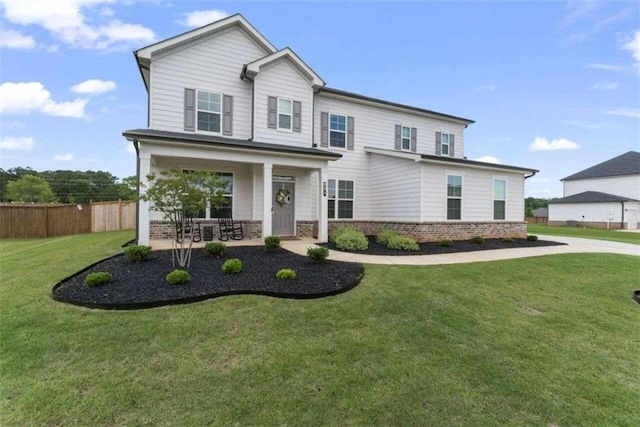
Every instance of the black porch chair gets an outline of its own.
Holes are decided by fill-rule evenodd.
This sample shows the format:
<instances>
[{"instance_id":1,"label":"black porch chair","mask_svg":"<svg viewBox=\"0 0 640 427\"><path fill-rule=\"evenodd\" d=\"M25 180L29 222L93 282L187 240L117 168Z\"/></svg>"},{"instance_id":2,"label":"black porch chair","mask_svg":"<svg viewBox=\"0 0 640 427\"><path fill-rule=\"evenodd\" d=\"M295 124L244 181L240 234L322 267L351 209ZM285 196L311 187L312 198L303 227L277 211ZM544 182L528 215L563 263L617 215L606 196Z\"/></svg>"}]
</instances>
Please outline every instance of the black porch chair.
<instances>
[{"instance_id":1,"label":"black porch chair","mask_svg":"<svg viewBox=\"0 0 640 427\"><path fill-rule=\"evenodd\" d=\"M193 242L198 242L202 240L201 223L194 219L194 213L188 213L186 214L182 211L177 211L175 214L176 240L179 244L186 238L191 238Z\"/></svg>"},{"instance_id":2,"label":"black porch chair","mask_svg":"<svg viewBox=\"0 0 640 427\"><path fill-rule=\"evenodd\" d=\"M244 239L244 235L243 230L242 223L234 221L231 216L230 211L225 209L221 209L218 216L219 234L219 239L222 241L226 241L230 238L233 240L240 240Z\"/></svg>"}]
</instances>

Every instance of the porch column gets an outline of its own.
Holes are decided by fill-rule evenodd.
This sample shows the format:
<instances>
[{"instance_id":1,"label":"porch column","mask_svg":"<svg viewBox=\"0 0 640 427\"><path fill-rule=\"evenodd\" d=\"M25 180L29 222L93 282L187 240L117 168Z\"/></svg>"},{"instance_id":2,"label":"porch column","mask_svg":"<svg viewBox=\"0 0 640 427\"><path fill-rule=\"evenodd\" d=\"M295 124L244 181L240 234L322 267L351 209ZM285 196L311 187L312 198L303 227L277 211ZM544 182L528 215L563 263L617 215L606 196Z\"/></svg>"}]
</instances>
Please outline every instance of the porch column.
<instances>
[{"instance_id":1,"label":"porch column","mask_svg":"<svg viewBox=\"0 0 640 427\"><path fill-rule=\"evenodd\" d=\"M138 228L138 244L143 245L149 245L150 241L150 204L148 201L138 200L138 213L139 217ZM139 174L140 172L139 180L144 187L148 185L147 175L151 173L151 158L149 154L143 155L141 152L139 160Z\"/></svg>"},{"instance_id":2,"label":"porch column","mask_svg":"<svg viewBox=\"0 0 640 427\"><path fill-rule=\"evenodd\" d=\"M264 238L272 235L272 185L273 187L272 179L273 165L270 163L263 163L263 207L262 230L262 237Z\"/></svg>"},{"instance_id":3,"label":"porch column","mask_svg":"<svg viewBox=\"0 0 640 427\"><path fill-rule=\"evenodd\" d=\"M328 200L326 192L328 191L327 174L326 168L322 168L318 170L319 189L318 193L319 197L318 205L319 209L318 218L318 240L321 242L328 242Z\"/></svg>"}]
</instances>

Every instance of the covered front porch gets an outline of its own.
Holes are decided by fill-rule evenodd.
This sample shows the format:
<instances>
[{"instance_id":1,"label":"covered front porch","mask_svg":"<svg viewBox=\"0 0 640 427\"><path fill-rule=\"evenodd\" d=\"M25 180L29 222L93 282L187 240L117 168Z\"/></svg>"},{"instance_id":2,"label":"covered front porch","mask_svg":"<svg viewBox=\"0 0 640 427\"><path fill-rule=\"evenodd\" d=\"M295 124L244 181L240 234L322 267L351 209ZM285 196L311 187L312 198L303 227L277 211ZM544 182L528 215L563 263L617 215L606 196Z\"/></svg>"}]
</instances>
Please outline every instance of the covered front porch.
<instances>
[{"instance_id":1,"label":"covered front porch","mask_svg":"<svg viewBox=\"0 0 640 427\"><path fill-rule=\"evenodd\" d=\"M262 239L270 235L316 238L321 242L327 241L328 231L326 185L328 161L338 159L339 155L315 149L284 146L229 140L217 138L208 143L201 141L202 136L169 133L147 130L124 133L136 145L138 156L138 175L143 186L147 184L147 175L171 168L179 168L185 170L204 170L216 172L228 182L225 197L228 203L223 207L228 215L243 226L245 239ZM149 244L153 241L168 240L175 236L172 224L158 212L153 211L149 203L141 200L138 206L137 240L139 244ZM193 219L214 231L213 240L217 240L219 207L208 206Z\"/></svg>"}]
</instances>

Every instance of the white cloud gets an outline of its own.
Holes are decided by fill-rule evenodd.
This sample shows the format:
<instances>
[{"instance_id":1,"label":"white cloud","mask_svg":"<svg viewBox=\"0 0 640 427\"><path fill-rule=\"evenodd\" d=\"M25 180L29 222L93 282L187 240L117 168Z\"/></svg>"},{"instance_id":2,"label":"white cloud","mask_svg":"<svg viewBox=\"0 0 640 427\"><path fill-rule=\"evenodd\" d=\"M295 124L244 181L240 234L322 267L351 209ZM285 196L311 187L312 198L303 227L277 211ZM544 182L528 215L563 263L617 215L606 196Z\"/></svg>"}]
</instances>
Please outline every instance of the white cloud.
<instances>
[{"instance_id":1,"label":"white cloud","mask_svg":"<svg viewBox=\"0 0 640 427\"><path fill-rule=\"evenodd\" d=\"M615 115L640 119L640 109L636 108L622 107L623 108L619 108L611 110L605 112L605 114L610 115Z\"/></svg>"},{"instance_id":2,"label":"white cloud","mask_svg":"<svg viewBox=\"0 0 640 427\"><path fill-rule=\"evenodd\" d=\"M76 93L83 94L99 94L107 92L116 89L116 83L112 81L107 81L95 79L91 79L75 85L71 87L71 90Z\"/></svg>"},{"instance_id":3,"label":"white cloud","mask_svg":"<svg viewBox=\"0 0 640 427\"><path fill-rule=\"evenodd\" d=\"M479 92L489 92L497 90L499 87L499 85L497 84L484 84L486 85L481 85L474 88L474 91Z\"/></svg>"},{"instance_id":4,"label":"white cloud","mask_svg":"<svg viewBox=\"0 0 640 427\"><path fill-rule=\"evenodd\" d=\"M85 107L88 101L87 99L78 98L72 101L64 102L56 102L52 99L49 91L45 89L44 85L39 82L18 83L6 82L0 85L0 113L13 114L28 114L34 111L41 112L48 115L62 117L69 117L82 118L85 114Z\"/></svg>"},{"instance_id":5,"label":"white cloud","mask_svg":"<svg viewBox=\"0 0 640 427\"><path fill-rule=\"evenodd\" d=\"M200 27L206 25L224 18L230 15L222 10L215 9L213 10L203 10L195 11L185 14L183 19L179 21L180 24L189 27Z\"/></svg>"},{"instance_id":6,"label":"white cloud","mask_svg":"<svg viewBox=\"0 0 640 427\"><path fill-rule=\"evenodd\" d=\"M4 8L4 18L13 24L26 25L38 25L46 29L56 38L76 48L97 49L126 49L133 45L149 44L155 40L155 35L152 30L137 24L127 24L110 18L109 12L105 13L105 8L99 9L100 5L112 3L116 0L67 0L45 1L13 0L0 0Z\"/></svg>"},{"instance_id":7,"label":"white cloud","mask_svg":"<svg viewBox=\"0 0 640 427\"><path fill-rule=\"evenodd\" d=\"M499 164L502 162L497 158L492 156L483 156L474 160L476 161L488 163Z\"/></svg>"},{"instance_id":8,"label":"white cloud","mask_svg":"<svg viewBox=\"0 0 640 427\"><path fill-rule=\"evenodd\" d=\"M613 90L618 89L619 86L617 82L601 81L603 82L598 82L594 84L591 88L593 90Z\"/></svg>"},{"instance_id":9,"label":"white cloud","mask_svg":"<svg viewBox=\"0 0 640 427\"><path fill-rule=\"evenodd\" d=\"M622 48L631 52L635 60L636 65L640 70L640 30L637 30L632 38L625 43Z\"/></svg>"},{"instance_id":10,"label":"white cloud","mask_svg":"<svg viewBox=\"0 0 640 427\"><path fill-rule=\"evenodd\" d=\"M70 161L74 159L74 157L73 153L67 153L65 154L58 154L54 155L53 159L57 161L61 161L66 162Z\"/></svg>"},{"instance_id":11,"label":"white cloud","mask_svg":"<svg viewBox=\"0 0 640 427\"><path fill-rule=\"evenodd\" d=\"M35 141L33 137L4 137L0 142L0 149L13 150L32 150L35 146Z\"/></svg>"},{"instance_id":12,"label":"white cloud","mask_svg":"<svg viewBox=\"0 0 640 427\"><path fill-rule=\"evenodd\" d=\"M28 35L24 35L17 31L6 29L8 30L0 30L0 48L19 49L32 49L36 47L36 43L33 37Z\"/></svg>"},{"instance_id":13,"label":"white cloud","mask_svg":"<svg viewBox=\"0 0 640 427\"><path fill-rule=\"evenodd\" d=\"M536 137L529 147L529 151L545 151L568 150L574 150L580 148L579 144L564 138L555 139L550 141L548 139L540 137Z\"/></svg>"},{"instance_id":14,"label":"white cloud","mask_svg":"<svg viewBox=\"0 0 640 427\"><path fill-rule=\"evenodd\" d=\"M587 64L586 67L589 68L602 70L609 71L623 71L627 68L626 67L617 65L607 64L600 64L597 63L593 64Z\"/></svg>"}]
</instances>

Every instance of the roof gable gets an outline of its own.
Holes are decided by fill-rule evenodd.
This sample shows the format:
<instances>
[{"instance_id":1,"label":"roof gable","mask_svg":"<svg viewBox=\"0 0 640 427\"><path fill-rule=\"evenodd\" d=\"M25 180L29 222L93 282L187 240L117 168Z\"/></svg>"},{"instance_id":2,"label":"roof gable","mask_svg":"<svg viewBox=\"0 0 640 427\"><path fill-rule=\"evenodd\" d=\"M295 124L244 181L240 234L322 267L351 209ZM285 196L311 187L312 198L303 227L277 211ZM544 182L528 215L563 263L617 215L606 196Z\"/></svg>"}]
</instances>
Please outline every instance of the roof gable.
<instances>
[{"instance_id":1,"label":"roof gable","mask_svg":"<svg viewBox=\"0 0 640 427\"><path fill-rule=\"evenodd\" d=\"M562 181L585 179L640 174L640 152L630 151L626 153L596 165L574 174L562 179Z\"/></svg>"},{"instance_id":2,"label":"roof gable","mask_svg":"<svg viewBox=\"0 0 640 427\"><path fill-rule=\"evenodd\" d=\"M257 60L245 65L242 75L252 78L260 72L271 65L283 60L287 61L291 64L304 76L310 81L311 85L315 88L323 87L325 83L321 77L303 61L299 57L291 48L287 47L283 49L265 56Z\"/></svg>"}]
</instances>

